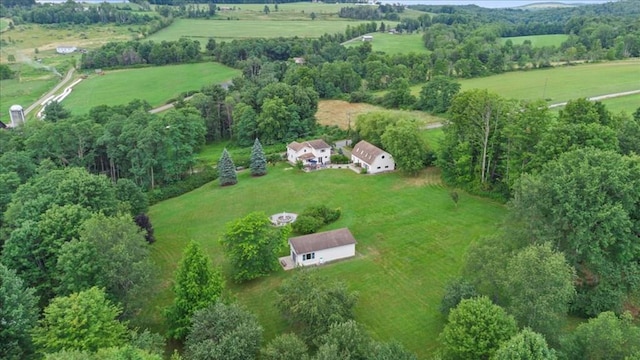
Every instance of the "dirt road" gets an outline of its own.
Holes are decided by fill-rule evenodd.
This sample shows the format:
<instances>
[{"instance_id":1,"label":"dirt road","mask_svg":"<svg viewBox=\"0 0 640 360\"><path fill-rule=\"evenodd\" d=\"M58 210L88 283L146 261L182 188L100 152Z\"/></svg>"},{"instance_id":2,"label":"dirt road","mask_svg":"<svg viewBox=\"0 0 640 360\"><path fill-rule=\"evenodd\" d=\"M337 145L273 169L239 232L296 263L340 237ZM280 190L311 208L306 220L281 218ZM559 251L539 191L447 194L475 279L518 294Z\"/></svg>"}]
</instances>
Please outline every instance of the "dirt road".
<instances>
[{"instance_id":1,"label":"dirt road","mask_svg":"<svg viewBox=\"0 0 640 360\"><path fill-rule=\"evenodd\" d=\"M39 107L42 102L53 95L70 81L72 77L75 70L73 67L67 73L63 79L50 91L44 95L33 104L26 109L24 111L25 116L30 112L36 108Z\"/></svg>"}]
</instances>

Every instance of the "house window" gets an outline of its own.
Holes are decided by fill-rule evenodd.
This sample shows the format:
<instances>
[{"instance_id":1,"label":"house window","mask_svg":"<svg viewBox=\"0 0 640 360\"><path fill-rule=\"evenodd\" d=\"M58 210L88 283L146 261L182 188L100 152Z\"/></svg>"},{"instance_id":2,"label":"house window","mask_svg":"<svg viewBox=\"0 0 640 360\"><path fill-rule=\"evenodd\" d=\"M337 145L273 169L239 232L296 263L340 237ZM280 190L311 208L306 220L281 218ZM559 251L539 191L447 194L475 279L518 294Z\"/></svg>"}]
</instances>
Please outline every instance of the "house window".
<instances>
[{"instance_id":1,"label":"house window","mask_svg":"<svg viewBox=\"0 0 640 360\"><path fill-rule=\"evenodd\" d=\"M385 166L385 168L388 168L390 166Z\"/></svg>"},{"instance_id":2,"label":"house window","mask_svg":"<svg viewBox=\"0 0 640 360\"><path fill-rule=\"evenodd\" d=\"M325 152L325 149L322 149L321 152Z\"/></svg>"},{"instance_id":3,"label":"house window","mask_svg":"<svg viewBox=\"0 0 640 360\"><path fill-rule=\"evenodd\" d=\"M308 260L315 259L315 253L308 253L303 255L303 259L304 261Z\"/></svg>"},{"instance_id":4,"label":"house window","mask_svg":"<svg viewBox=\"0 0 640 360\"><path fill-rule=\"evenodd\" d=\"M384 159L385 157L386 156L382 155L381 158Z\"/></svg>"},{"instance_id":5,"label":"house window","mask_svg":"<svg viewBox=\"0 0 640 360\"><path fill-rule=\"evenodd\" d=\"M381 169L380 165L379 167L378 165L377 169Z\"/></svg>"}]
</instances>

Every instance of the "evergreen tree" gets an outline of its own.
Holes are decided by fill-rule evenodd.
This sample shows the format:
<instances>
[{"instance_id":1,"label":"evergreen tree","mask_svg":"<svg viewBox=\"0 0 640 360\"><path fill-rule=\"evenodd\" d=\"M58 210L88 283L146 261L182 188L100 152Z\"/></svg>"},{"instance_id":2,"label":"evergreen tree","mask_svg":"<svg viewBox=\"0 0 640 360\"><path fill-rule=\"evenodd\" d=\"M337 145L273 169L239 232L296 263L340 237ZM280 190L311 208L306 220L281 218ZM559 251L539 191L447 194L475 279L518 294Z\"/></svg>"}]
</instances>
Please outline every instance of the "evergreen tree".
<instances>
[{"instance_id":1,"label":"evergreen tree","mask_svg":"<svg viewBox=\"0 0 640 360\"><path fill-rule=\"evenodd\" d=\"M218 163L219 180L221 186L234 185L237 183L237 176L234 163L230 156L228 152L225 148L220 159Z\"/></svg>"},{"instance_id":2,"label":"evergreen tree","mask_svg":"<svg viewBox=\"0 0 640 360\"><path fill-rule=\"evenodd\" d=\"M176 279L173 288L175 295L174 303L164 312L169 325L169 336L178 339L184 339L189 331L193 314L198 310L206 308L213 304L220 296L224 287L224 283L220 271L212 267L210 260L197 242L191 241L185 250L183 257L176 273Z\"/></svg>"},{"instance_id":3,"label":"evergreen tree","mask_svg":"<svg viewBox=\"0 0 640 360\"><path fill-rule=\"evenodd\" d=\"M250 167L252 176L261 176L266 175L267 171L267 163L265 155L262 147L260 141L256 137L252 150L250 160Z\"/></svg>"}]
</instances>

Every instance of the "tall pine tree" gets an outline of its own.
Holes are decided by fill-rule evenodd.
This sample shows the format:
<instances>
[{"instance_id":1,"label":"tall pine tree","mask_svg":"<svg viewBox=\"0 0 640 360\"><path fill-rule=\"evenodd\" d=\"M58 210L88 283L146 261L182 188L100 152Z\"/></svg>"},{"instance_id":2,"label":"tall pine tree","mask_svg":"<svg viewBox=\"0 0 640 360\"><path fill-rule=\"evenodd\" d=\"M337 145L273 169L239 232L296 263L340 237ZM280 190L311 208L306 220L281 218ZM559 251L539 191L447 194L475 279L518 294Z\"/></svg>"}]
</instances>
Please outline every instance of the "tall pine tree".
<instances>
[{"instance_id":1,"label":"tall pine tree","mask_svg":"<svg viewBox=\"0 0 640 360\"><path fill-rule=\"evenodd\" d=\"M185 250L183 257L176 273L176 278L173 288L175 295L174 302L165 312L169 327L169 336L176 339L184 339L188 333L190 328L193 314L198 310L206 308L215 303L222 293L224 286L223 278L219 270L214 269L209 258L196 241L191 241Z\"/></svg>"},{"instance_id":2,"label":"tall pine tree","mask_svg":"<svg viewBox=\"0 0 640 360\"><path fill-rule=\"evenodd\" d=\"M220 159L218 163L219 180L221 186L234 185L237 183L237 176L234 163L230 156L228 152L225 148Z\"/></svg>"},{"instance_id":3,"label":"tall pine tree","mask_svg":"<svg viewBox=\"0 0 640 360\"><path fill-rule=\"evenodd\" d=\"M265 155L262 147L260 142L258 138L256 138L252 149L250 160L250 167L252 176L261 176L266 175L267 171L267 163Z\"/></svg>"}]
</instances>

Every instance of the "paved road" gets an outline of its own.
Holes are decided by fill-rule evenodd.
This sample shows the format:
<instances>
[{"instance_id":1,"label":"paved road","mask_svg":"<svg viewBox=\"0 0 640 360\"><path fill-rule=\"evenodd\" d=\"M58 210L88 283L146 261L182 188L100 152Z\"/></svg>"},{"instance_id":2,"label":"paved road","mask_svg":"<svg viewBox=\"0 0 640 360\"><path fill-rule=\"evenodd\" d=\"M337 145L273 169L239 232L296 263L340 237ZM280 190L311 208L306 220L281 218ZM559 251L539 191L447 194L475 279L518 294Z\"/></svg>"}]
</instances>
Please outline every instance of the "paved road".
<instances>
[{"instance_id":1,"label":"paved road","mask_svg":"<svg viewBox=\"0 0 640 360\"><path fill-rule=\"evenodd\" d=\"M27 108L24 112L25 116L30 112L36 108L40 106L43 101L53 95L61 88L67 84L71 79L75 70L74 68L71 68L66 75L54 88L39 99L33 104Z\"/></svg>"},{"instance_id":2,"label":"paved road","mask_svg":"<svg viewBox=\"0 0 640 360\"><path fill-rule=\"evenodd\" d=\"M634 90L632 91L622 92L603 95L587 98L587 100L592 101L597 101L614 98L637 94L640 94L640 90ZM424 129L430 130L440 128L444 125L442 122L436 122L425 125ZM554 108L564 106L568 103L563 101L562 103L558 103L549 105L548 108Z\"/></svg>"}]
</instances>

